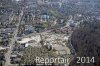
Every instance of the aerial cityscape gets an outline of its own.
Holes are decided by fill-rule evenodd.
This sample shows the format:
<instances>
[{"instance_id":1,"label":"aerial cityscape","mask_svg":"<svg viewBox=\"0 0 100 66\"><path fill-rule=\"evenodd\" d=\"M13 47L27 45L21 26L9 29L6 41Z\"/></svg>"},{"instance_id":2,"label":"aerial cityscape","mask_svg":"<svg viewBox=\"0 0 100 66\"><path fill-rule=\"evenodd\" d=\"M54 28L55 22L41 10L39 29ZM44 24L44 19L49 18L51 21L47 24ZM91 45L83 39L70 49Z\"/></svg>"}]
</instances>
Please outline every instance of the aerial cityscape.
<instances>
[{"instance_id":1,"label":"aerial cityscape","mask_svg":"<svg viewBox=\"0 0 100 66\"><path fill-rule=\"evenodd\" d=\"M100 66L100 0L0 0L0 66Z\"/></svg>"}]
</instances>

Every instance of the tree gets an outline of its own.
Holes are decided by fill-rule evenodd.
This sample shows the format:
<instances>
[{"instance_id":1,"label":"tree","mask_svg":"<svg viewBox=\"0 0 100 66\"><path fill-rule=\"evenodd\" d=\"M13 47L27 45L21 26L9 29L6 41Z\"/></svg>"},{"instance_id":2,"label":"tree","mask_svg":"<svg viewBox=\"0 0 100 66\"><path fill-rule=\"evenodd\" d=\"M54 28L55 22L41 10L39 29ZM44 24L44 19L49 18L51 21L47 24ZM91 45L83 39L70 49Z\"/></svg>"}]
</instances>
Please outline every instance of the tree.
<instances>
[{"instance_id":1,"label":"tree","mask_svg":"<svg viewBox=\"0 0 100 66\"><path fill-rule=\"evenodd\" d=\"M56 57L56 54L52 51L47 51L49 50L44 47L39 47L41 48L37 47L33 47L29 46L29 47L25 49L24 54L21 61L21 65L22 64L26 65L24 64L28 65L35 64L36 60L35 62L36 58L36 57L40 57L44 58L51 57Z\"/></svg>"},{"instance_id":2,"label":"tree","mask_svg":"<svg viewBox=\"0 0 100 66\"><path fill-rule=\"evenodd\" d=\"M77 62L77 58L76 58L71 62L70 66L100 66L100 60L98 60L100 57L100 22L98 20L94 20L91 22L87 22L87 21L82 23L85 23L74 31L71 37L71 42L75 49L77 53L77 56L80 57L95 57L95 63L83 64L82 63L78 64L75 62Z\"/></svg>"}]
</instances>

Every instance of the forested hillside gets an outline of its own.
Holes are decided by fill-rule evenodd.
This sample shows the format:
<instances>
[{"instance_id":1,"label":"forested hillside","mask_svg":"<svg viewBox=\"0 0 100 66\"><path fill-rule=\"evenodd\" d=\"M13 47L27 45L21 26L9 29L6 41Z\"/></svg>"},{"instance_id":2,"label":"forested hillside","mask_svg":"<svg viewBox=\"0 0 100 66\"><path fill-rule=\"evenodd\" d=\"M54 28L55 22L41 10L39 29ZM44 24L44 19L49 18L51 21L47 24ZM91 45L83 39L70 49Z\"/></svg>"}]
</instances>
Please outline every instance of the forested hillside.
<instances>
[{"instance_id":1,"label":"forested hillside","mask_svg":"<svg viewBox=\"0 0 100 66\"><path fill-rule=\"evenodd\" d=\"M79 64L77 63L78 59L76 58L71 62L70 66L100 66L100 21L95 19L91 22L86 22L88 21L83 22L83 24L81 24L81 26L74 31L71 38L71 41L77 53L77 57L91 57L89 58L94 57L95 58L94 62L95 60L95 63L81 63Z\"/></svg>"}]
</instances>

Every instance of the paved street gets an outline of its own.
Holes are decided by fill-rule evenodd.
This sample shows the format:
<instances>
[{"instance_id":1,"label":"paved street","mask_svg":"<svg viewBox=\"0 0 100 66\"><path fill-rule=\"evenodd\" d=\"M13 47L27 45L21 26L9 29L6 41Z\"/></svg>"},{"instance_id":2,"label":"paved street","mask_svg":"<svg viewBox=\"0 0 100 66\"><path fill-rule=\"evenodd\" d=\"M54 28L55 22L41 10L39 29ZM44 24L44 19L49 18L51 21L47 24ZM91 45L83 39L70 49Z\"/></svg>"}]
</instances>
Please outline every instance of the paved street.
<instances>
[{"instance_id":1,"label":"paved street","mask_svg":"<svg viewBox=\"0 0 100 66\"><path fill-rule=\"evenodd\" d=\"M12 38L10 44L9 42L10 46L10 47L8 51L5 55L5 57L6 61L5 66L9 66L10 64L10 57L14 46L15 42L18 32L21 21L21 20L23 13L22 11L20 15L19 14L18 24L15 26L17 26L15 31L13 33L14 36ZM12 19L12 18L11 17L11 19Z\"/></svg>"}]
</instances>

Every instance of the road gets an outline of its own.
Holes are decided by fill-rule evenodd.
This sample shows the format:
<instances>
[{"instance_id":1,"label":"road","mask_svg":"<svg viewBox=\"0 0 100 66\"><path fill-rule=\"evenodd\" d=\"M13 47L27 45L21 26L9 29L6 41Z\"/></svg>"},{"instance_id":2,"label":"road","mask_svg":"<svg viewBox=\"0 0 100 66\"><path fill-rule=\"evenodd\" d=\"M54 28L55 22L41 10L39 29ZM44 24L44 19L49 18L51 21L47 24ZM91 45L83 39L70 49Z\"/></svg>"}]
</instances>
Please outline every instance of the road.
<instances>
[{"instance_id":1,"label":"road","mask_svg":"<svg viewBox=\"0 0 100 66\"><path fill-rule=\"evenodd\" d=\"M13 21L14 17L14 15L13 10L9 17L9 24Z\"/></svg>"},{"instance_id":2,"label":"road","mask_svg":"<svg viewBox=\"0 0 100 66\"><path fill-rule=\"evenodd\" d=\"M10 57L15 43L18 32L21 21L23 14L23 10L19 16L18 23L16 26L16 29L13 33L13 37L11 38L11 42L9 43L10 45L9 44L10 47L8 51L5 55L5 57L6 61L4 66L9 66L10 64L10 59L11 61Z\"/></svg>"}]
</instances>

